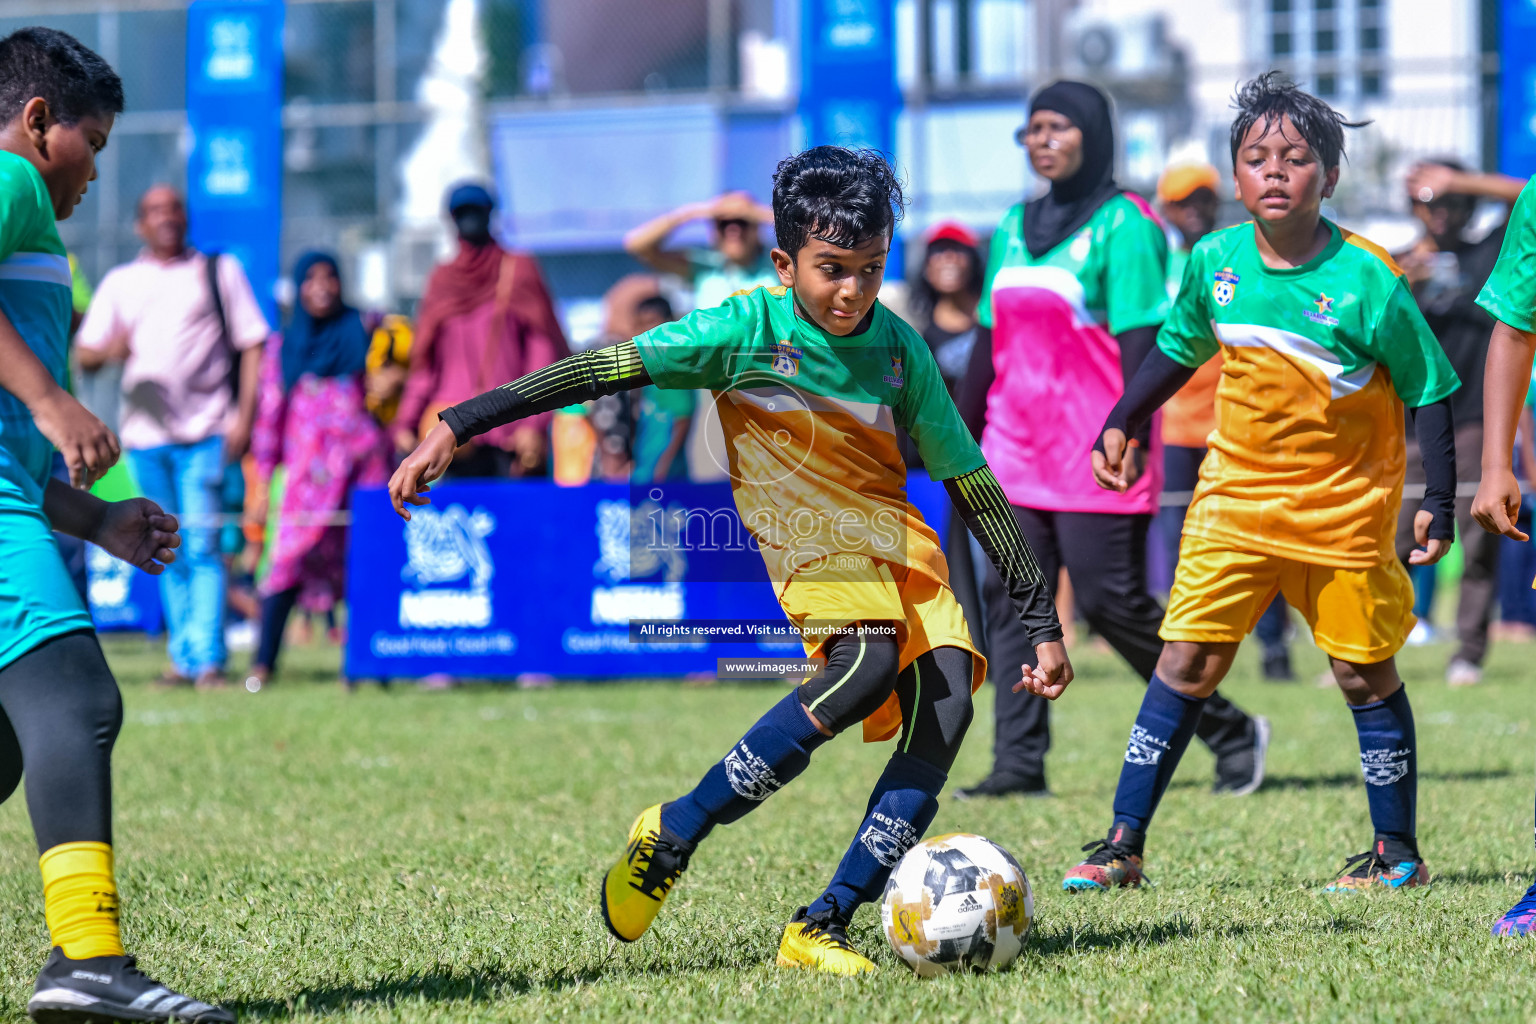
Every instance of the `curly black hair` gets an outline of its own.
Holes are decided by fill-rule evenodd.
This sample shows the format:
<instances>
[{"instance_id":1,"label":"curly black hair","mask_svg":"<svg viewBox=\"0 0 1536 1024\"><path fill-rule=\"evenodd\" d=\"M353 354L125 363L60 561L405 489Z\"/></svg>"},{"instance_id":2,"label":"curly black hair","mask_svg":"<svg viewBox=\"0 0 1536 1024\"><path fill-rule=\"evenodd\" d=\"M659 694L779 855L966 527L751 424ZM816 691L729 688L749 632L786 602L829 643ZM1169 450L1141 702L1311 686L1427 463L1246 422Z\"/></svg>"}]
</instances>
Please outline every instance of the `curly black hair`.
<instances>
[{"instance_id":1,"label":"curly black hair","mask_svg":"<svg viewBox=\"0 0 1536 1024\"><path fill-rule=\"evenodd\" d=\"M0 40L0 123L8 123L20 115L25 104L35 97L44 98L53 117L63 124L76 124L82 117L121 114L124 104L122 80L106 61L68 33L44 27L26 27L18 30Z\"/></svg>"},{"instance_id":2,"label":"curly black hair","mask_svg":"<svg viewBox=\"0 0 1536 1024\"><path fill-rule=\"evenodd\" d=\"M1261 123L1266 133L1278 125L1282 117L1287 117L1321 162L1325 170L1337 167L1344 154L1344 128L1360 128L1372 122L1368 120L1350 122L1321 99L1304 91L1284 73L1278 70L1270 70L1244 84L1233 101L1238 113L1231 126L1230 141L1233 166L1237 164L1237 155L1248 132L1256 124Z\"/></svg>"},{"instance_id":3,"label":"curly black hair","mask_svg":"<svg viewBox=\"0 0 1536 1024\"><path fill-rule=\"evenodd\" d=\"M887 159L877 151L824 145L803 151L780 162L774 172L772 205L778 246L792 257L813 237L843 248L854 248L893 229L906 206L902 185Z\"/></svg>"}]
</instances>

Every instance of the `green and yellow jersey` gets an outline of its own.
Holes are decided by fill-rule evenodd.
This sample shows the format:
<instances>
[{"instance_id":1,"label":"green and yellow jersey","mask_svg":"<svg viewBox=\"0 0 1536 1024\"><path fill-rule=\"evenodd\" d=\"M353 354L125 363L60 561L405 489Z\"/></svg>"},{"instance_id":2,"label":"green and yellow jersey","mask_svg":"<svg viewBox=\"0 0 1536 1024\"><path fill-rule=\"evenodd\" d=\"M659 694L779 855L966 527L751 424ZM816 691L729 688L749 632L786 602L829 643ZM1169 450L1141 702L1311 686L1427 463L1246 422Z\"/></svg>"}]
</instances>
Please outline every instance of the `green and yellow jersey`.
<instances>
[{"instance_id":1,"label":"green and yellow jersey","mask_svg":"<svg viewBox=\"0 0 1536 1024\"><path fill-rule=\"evenodd\" d=\"M908 431L934 479L952 478L981 468L985 461L949 396L929 347L914 330L876 301L867 329L852 337L835 337L796 313L793 292L783 287L764 288L731 297L719 306L658 327L634 340L646 372L660 388L709 389L714 395L725 437L724 451L716 454L730 478L741 518L757 539L778 593L796 576L842 554L857 554L910 568L947 584L947 573L937 536L908 500L895 427Z\"/></svg>"},{"instance_id":2,"label":"green and yellow jersey","mask_svg":"<svg viewBox=\"0 0 1536 1024\"><path fill-rule=\"evenodd\" d=\"M56 382L66 387L68 370L67 347L72 308L73 283L67 254L56 227L52 203L39 172L29 161L13 153L0 151L0 309ZM21 400L0 390L0 447L39 488L45 485L51 471L53 448L36 427L31 414Z\"/></svg>"},{"instance_id":3,"label":"green and yellow jersey","mask_svg":"<svg viewBox=\"0 0 1536 1024\"><path fill-rule=\"evenodd\" d=\"M1536 179L1532 179L1521 192L1511 213L1503 243L1493 271L1478 297L1477 303L1493 317L1524 332L1536 331Z\"/></svg>"},{"instance_id":4,"label":"green and yellow jersey","mask_svg":"<svg viewBox=\"0 0 1536 1024\"><path fill-rule=\"evenodd\" d=\"M1193 249L1175 306L1158 336L1158 348L1181 364L1195 369L1220 352L1224 359L1216 396L1216 425L1184 532L1238 548L1324 566L1363 569L1395 558L1393 540L1405 468L1403 402L1415 408L1447 397L1460 383L1417 307L1399 268L1380 247L1325 220L1332 237L1319 255L1300 268L1267 268L1259 254L1251 221L1210 234Z\"/></svg>"}]
</instances>

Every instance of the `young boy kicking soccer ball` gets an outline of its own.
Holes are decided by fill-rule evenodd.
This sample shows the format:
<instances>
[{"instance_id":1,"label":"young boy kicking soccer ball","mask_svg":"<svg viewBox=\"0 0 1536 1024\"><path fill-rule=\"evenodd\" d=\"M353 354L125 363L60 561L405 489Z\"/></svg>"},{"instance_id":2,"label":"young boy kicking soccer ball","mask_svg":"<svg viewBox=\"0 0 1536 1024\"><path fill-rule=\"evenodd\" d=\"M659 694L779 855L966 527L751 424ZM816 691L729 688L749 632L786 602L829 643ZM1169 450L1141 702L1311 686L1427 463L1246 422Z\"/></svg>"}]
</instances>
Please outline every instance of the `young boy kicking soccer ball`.
<instances>
[{"instance_id":1,"label":"young boy kicking soccer ball","mask_svg":"<svg viewBox=\"0 0 1536 1024\"><path fill-rule=\"evenodd\" d=\"M1530 538L1513 525L1518 516L1522 492L1511 468L1518 416L1528 392L1536 343L1536 179L1526 185L1516 202L1495 267L1477 301L1496 320L1486 360L1485 389L1485 434L1482 458L1482 479L1471 512L1484 529L1525 542ZM1495 935L1522 936L1536 935L1536 883L1492 928Z\"/></svg>"},{"instance_id":2,"label":"young boy kicking soccer ball","mask_svg":"<svg viewBox=\"0 0 1536 1024\"><path fill-rule=\"evenodd\" d=\"M1218 423L1187 515L1176 576L1160 635L1166 644L1130 735L1108 835L1063 881L1068 891L1140 884L1144 836L1208 697L1228 671L1239 647L1277 591L1307 620L1353 713L1375 838L1369 851L1352 858L1328 891L1421 886L1429 880L1415 840L1416 758L1413 717L1393 659L1414 623L1411 582L1394 553L1394 528L1405 474L1403 404L1413 408L1428 484L1415 524L1414 564L1432 564L1445 554L1453 538L1454 454L1448 397L1460 383L1417 308L1401 272L1381 248L1321 217L1320 206L1337 185L1344 127L1359 127L1273 71L1242 87L1230 139L1238 197L1254 220L1206 236L1191 253L1179 295L1153 349L1105 425L1093 469L1101 486L1125 490L1138 463L1126 457L1127 437L1218 351L1225 357L1216 406Z\"/></svg>"},{"instance_id":3,"label":"young boy kicking soccer ball","mask_svg":"<svg viewBox=\"0 0 1536 1024\"><path fill-rule=\"evenodd\" d=\"M111 832L111 750L123 717L120 694L51 533L55 529L86 539L151 574L161 573L179 545L176 519L145 498L107 504L83 490L115 463L120 448L111 432L65 392L72 273L54 221L69 217L95 175L95 156L105 145L124 98L119 78L101 58L61 31L29 27L0 40L0 107L9 119L0 125L0 565L0 775L0 801L13 794L25 771L27 803L39 850L45 915L53 951L38 977L27 1011L38 1021L234 1021L233 1014L173 992L140 973L121 945ZM55 448L64 455L73 487L50 477Z\"/></svg>"},{"instance_id":4,"label":"young boy kicking soccer ball","mask_svg":"<svg viewBox=\"0 0 1536 1024\"><path fill-rule=\"evenodd\" d=\"M1072 677L1049 592L999 486L949 397L926 343L876 300L902 195L890 166L877 154L823 145L782 161L774 175L773 206L778 247L771 253L783 286L757 289L611 348L575 355L446 411L437 426L390 480L391 496L401 514L449 464L455 446L496 424L651 382L663 388L710 388L716 393L738 513L761 548L779 602L825 668L767 711L689 793L641 812L630 832L626 852L607 874L602 894L604 920L617 939L635 941L648 929L696 848L714 826L738 820L801 773L824 741L861 721L866 741L897 738L896 750L870 797L866 815L824 894L796 914L783 933L778 964L856 975L874 967L847 942L846 929L857 906L879 898L892 867L924 834L972 715L971 695L986 673L949 586L937 537L907 500L895 426L903 426L1006 582L1040 660L1015 686L1054 698Z\"/></svg>"}]
</instances>

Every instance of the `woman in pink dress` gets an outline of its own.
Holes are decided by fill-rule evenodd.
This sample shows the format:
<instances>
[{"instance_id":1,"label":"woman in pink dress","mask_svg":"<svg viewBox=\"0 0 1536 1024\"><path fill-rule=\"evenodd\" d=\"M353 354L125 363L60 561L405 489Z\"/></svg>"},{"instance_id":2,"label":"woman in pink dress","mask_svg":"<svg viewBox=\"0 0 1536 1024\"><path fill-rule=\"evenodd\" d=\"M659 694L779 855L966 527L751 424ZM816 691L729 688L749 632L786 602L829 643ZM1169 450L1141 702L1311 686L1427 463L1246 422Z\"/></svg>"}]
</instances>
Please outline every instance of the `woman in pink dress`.
<instances>
[{"instance_id":1,"label":"woman in pink dress","mask_svg":"<svg viewBox=\"0 0 1536 1024\"><path fill-rule=\"evenodd\" d=\"M365 406L364 370L369 338L359 311L343 303L337 262L329 255L312 251L299 259L294 271L296 302L289 326L267 343L263 359L252 449L263 494L277 465L286 466L286 482L275 528L268 529L269 571L262 585L261 637L246 686L254 691L266 682L274 670L287 620L296 603L315 613L332 609L343 592L346 536L343 518L353 487L385 484L391 469L387 439Z\"/></svg>"}]
</instances>

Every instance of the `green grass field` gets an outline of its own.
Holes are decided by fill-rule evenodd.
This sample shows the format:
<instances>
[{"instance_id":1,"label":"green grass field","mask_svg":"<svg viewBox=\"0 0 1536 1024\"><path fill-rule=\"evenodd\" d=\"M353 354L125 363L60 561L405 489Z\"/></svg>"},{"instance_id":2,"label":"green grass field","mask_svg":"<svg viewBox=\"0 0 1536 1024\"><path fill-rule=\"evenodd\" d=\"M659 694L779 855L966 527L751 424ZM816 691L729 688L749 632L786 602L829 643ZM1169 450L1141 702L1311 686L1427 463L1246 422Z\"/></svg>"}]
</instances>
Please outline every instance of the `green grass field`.
<instances>
[{"instance_id":1,"label":"green grass field","mask_svg":"<svg viewBox=\"0 0 1536 1024\"><path fill-rule=\"evenodd\" d=\"M754 815L710 838L650 935L625 948L607 938L596 903L598 884L637 809L685 789L777 695L772 688L654 684L570 685L531 691L485 686L442 692L366 689L350 696L335 686L335 651L296 651L288 681L259 694L156 693L145 684L162 663L142 642L112 641L108 651L124 682L127 716L116 754L117 840L126 937L147 971L198 996L234 1005L246 1019L790 1021L1129 1020L1510 1020L1531 1018L1536 944L1492 940L1488 926L1524 889L1531 871L1533 646L1496 648L1484 687L1451 692L1439 681L1445 648L1409 651L1402 660L1415 702L1421 755L1420 839L1436 880L1429 891L1370 897L1323 897L1318 888L1370 839L1353 726L1336 691L1259 683L1253 651L1245 651L1228 693L1275 722L1269 784L1248 799L1210 796L1211 757L1193 748L1167 796L1148 851L1152 889L1070 898L1057 888L1082 843L1103 834L1124 741L1142 689L1112 656L1078 649L1079 680L1058 705L1051 779L1057 799L963 804L946 798L932 831L977 831L1014 851L1034 882L1038 924L1023 957L1005 974L918 981L888 951L873 907L861 911L852 936L882 967L875 978L846 982L773 967L779 932L796 905L817 895L845 847L888 750L847 736L824 748L807 774ZM19 1019L46 946L32 837L20 795L0 811L1 1014ZM988 764L991 695L988 691L953 781L974 782ZM1297 645L1308 680L1324 667L1316 650Z\"/></svg>"}]
</instances>

